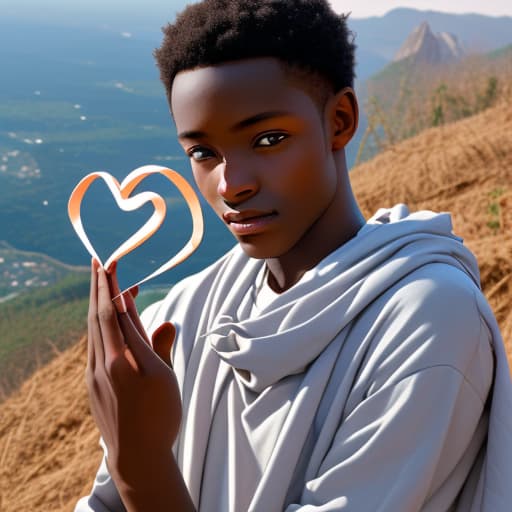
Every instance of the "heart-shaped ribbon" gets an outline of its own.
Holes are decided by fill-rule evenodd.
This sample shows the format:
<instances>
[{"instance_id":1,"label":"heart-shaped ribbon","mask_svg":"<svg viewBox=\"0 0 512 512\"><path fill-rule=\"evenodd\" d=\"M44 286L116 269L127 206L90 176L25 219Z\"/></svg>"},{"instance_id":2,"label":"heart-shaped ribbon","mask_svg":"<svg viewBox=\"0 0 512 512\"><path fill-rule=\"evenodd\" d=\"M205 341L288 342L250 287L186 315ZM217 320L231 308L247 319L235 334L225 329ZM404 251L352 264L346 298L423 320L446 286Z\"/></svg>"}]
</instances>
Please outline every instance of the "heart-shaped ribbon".
<instances>
[{"instance_id":1,"label":"heart-shaped ribbon","mask_svg":"<svg viewBox=\"0 0 512 512\"><path fill-rule=\"evenodd\" d=\"M68 215L77 234L91 256L96 259L104 268L108 268L112 262L119 259L139 246L156 232L162 223L166 215L166 207L165 200L159 195L153 192L145 191L130 197L130 195L140 182L150 175L155 174L161 174L171 181L182 194L191 212L193 225L191 237L182 249L175 255L150 274L125 290L141 284L157 276L182 262L192 254L201 242L204 226L200 203L191 185L177 172L168 168L154 165L145 165L134 170L119 184L118 180L108 173L104 172L94 172L87 175L80 181L71 193L68 204ZM125 211L132 211L151 201L154 207L154 212L144 225L140 228L127 240L119 246L103 264L89 240L83 226L80 214L81 203L86 192L92 183L99 178L103 179L114 197L119 208Z\"/></svg>"}]
</instances>

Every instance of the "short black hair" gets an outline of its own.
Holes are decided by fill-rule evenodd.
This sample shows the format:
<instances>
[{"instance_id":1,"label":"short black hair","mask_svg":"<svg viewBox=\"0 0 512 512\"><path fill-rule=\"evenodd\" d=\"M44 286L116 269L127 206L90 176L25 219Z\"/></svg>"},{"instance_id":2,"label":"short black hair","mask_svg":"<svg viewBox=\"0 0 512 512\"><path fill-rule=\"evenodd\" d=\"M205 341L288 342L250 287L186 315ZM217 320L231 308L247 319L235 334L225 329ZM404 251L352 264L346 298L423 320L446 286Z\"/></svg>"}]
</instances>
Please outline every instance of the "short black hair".
<instances>
[{"instance_id":1,"label":"short black hair","mask_svg":"<svg viewBox=\"0 0 512 512\"><path fill-rule=\"evenodd\" d=\"M328 83L332 92L336 92L345 87L353 87L354 77L355 44L346 22L348 15L339 15L334 12L326 0L205 0L188 6L172 23L163 28L164 38L161 46L154 53L167 94L170 103L172 83L176 75L181 71L245 59L261 57L275 57L292 70L310 74L312 80L319 77Z\"/></svg>"}]
</instances>

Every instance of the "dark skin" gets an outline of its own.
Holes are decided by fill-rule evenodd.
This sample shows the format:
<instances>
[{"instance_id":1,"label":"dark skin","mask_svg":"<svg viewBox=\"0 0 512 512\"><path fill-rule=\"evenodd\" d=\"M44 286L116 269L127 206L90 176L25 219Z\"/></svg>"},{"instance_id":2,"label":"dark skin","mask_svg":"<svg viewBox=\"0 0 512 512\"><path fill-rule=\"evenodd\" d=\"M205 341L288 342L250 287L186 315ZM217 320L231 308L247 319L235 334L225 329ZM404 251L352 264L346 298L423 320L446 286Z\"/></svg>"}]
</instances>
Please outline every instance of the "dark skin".
<instances>
[{"instance_id":1,"label":"dark skin","mask_svg":"<svg viewBox=\"0 0 512 512\"><path fill-rule=\"evenodd\" d=\"M170 362L170 351L175 332L174 325L165 323L157 329L150 340L147 336L138 316L132 294L126 293L121 300L112 300L119 292L114 264L107 273L93 260L88 324L88 356L86 379L90 405L92 414L108 449L107 465L127 511L168 511L170 504L173 510L194 511L193 505L171 450L178 432L181 416L181 403L178 386Z\"/></svg>"},{"instance_id":2,"label":"dark skin","mask_svg":"<svg viewBox=\"0 0 512 512\"><path fill-rule=\"evenodd\" d=\"M180 142L190 159L195 180L202 194L216 213L227 225L248 255L257 258L265 258L270 272L270 283L275 291L284 291L298 281L306 271L353 236L365 222L354 198L349 181L344 149L356 130L358 119L357 101L352 89L346 88L330 96L324 106L320 106L301 85L300 81L285 71L275 58L259 58L178 73L173 83L171 104ZM257 215L253 226L230 222L253 214Z\"/></svg>"},{"instance_id":3,"label":"dark skin","mask_svg":"<svg viewBox=\"0 0 512 512\"><path fill-rule=\"evenodd\" d=\"M182 146L190 157L195 181L204 197L238 240L243 250L251 257L265 259L269 272L269 284L277 292L283 291L297 283L304 273L354 236L365 222L353 196L348 177L344 148L356 130L358 117L357 102L353 90L348 88L331 95L322 107L275 59L263 57L178 73L173 84L171 106ZM93 261L89 315L88 364L86 374L91 410L108 450L107 466L128 511L195 510L171 450L179 430L181 415L180 393L168 355L176 332L171 323L165 323L148 339L137 313L131 293L125 293L123 301L114 298L118 292L115 265L106 272Z\"/></svg>"}]
</instances>

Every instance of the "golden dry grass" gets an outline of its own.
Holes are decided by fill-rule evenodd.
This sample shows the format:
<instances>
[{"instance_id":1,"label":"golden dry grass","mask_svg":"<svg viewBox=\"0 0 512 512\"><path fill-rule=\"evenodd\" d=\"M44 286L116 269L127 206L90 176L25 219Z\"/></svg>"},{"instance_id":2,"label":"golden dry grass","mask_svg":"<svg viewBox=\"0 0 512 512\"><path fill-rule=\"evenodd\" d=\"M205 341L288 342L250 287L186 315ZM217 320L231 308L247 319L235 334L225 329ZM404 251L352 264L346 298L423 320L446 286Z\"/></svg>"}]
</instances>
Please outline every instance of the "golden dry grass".
<instances>
[{"instance_id":1,"label":"golden dry grass","mask_svg":"<svg viewBox=\"0 0 512 512\"><path fill-rule=\"evenodd\" d=\"M101 458L101 450L98 444L98 433L89 411L84 379L86 348L85 338L78 343L62 353L47 365L38 370L17 392L0 406L0 510L4 512L71 511L79 496L88 492Z\"/></svg>"},{"instance_id":2,"label":"golden dry grass","mask_svg":"<svg viewBox=\"0 0 512 512\"><path fill-rule=\"evenodd\" d=\"M360 205L365 215L370 215L378 206L391 206L397 203L407 203L412 211L423 209L452 212L454 232L461 236L477 257L480 266L482 287L497 317L505 340L508 353L512 354L512 189L512 105L504 101L494 108L459 122L428 130L416 137L399 143L372 160L357 167L351 172L351 180Z\"/></svg>"},{"instance_id":3,"label":"golden dry grass","mask_svg":"<svg viewBox=\"0 0 512 512\"><path fill-rule=\"evenodd\" d=\"M369 217L377 208L404 202L413 210L428 208L433 210L453 212L454 229L476 254L480 265L483 288L498 318L509 354L512 354L512 208L512 106L503 104L476 116L455 124L433 129L397 145L373 160L356 168L352 173L352 182L363 211ZM64 512L72 510L77 498L88 491L101 457L97 431L89 414L83 376L85 365L85 344L83 340L35 373L20 389L0 406L0 508L1 512L40 511Z\"/></svg>"}]
</instances>

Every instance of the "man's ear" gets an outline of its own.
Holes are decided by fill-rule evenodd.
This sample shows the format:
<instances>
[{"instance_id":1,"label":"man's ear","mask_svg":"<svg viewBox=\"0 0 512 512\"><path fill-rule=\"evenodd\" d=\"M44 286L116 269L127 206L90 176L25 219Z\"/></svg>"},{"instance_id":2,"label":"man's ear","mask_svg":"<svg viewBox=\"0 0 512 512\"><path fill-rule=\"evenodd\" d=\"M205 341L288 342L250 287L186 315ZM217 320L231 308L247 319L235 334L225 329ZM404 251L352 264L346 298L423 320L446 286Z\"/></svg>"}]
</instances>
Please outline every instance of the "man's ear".
<instances>
[{"instance_id":1,"label":"man's ear","mask_svg":"<svg viewBox=\"0 0 512 512\"><path fill-rule=\"evenodd\" d=\"M331 150L337 150L344 148L352 138L358 126L359 115L358 102L354 91L351 87L346 87L334 95L328 103L328 110L327 115L329 116L331 133Z\"/></svg>"}]
</instances>

